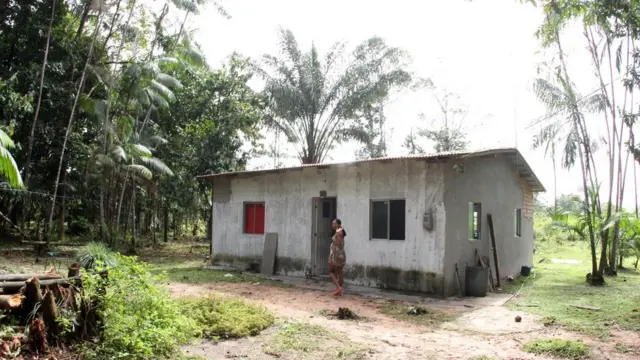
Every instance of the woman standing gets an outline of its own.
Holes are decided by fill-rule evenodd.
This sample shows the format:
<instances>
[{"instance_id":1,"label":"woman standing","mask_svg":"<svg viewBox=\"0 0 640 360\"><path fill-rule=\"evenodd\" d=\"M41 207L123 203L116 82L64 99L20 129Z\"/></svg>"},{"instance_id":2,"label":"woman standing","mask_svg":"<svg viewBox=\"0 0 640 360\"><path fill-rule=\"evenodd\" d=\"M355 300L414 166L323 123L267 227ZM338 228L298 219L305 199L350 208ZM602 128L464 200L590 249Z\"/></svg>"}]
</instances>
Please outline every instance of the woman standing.
<instances>
[{"instance_id":1,"label":"woman standing","mask_svg":"<svg viewBox=\"0 0 640 360\"><path fill-rule=\"evenodd\" d=\"M342 227L340 219L333 219L332 226L334 230L330 247L329 262L329 274L333 282L337 289L333 294L335 296L341 295L343 288L343 269L346 262L346 254L344 248L344 238L346 233Z\"/></svg>"}]
</instances>

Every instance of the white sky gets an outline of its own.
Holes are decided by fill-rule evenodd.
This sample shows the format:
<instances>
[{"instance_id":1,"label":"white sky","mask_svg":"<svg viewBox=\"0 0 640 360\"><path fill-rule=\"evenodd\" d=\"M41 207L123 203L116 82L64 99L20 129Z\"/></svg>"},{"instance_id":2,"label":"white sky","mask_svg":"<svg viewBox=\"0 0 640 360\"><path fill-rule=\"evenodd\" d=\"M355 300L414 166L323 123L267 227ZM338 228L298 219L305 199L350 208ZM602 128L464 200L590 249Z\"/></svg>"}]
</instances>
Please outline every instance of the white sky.
<instances>
[{"instance_id":1,"label":"white sky","mask_svg":"<svg viewBox=\"0 0 640 360\"><path fill-rule=\"evenodd\" d=\"M541 13L530 5L521 5L517 0L475 0L471 2L460 0L399 0L394 2L378 0L325 0L320 2L305 0L228 0L220 2L233 18L227 20L218 15L214 9L207 9L188 26L198 30L195 40L200 43L210 64L216 66L234 51L255 59L266 53L277 54L278 26L291 29L303 50L309 49L312 40L322 53L335 41L346 40L352 47L374 35L382 36L390 45L406 49L413 58L412 70L416 76L429 77L439 86L457 93L470 110L465 122L471 149L480 148L517 146L548 191L541 196L550 203L553 198L553 172L551 159L545 159L543 150L532 150L532 137L538 130L528 125L546 112L531 90L531 85L536 76L536 65L548 57L539 54L540 44L533 34L543 19ZM393 128L388 155L401 155L406 153L401 146L406 135L413 126L428 125L417 120L419 112L435 117L439 114L428 93L405 93L385 108L389 128ZM563 37L573 79L581 93L586 94L598 89L591 69L585 41L577 27ZM558 170L558 195L577 192L581 184L578 168L570 171ZM352 160L357 146L345 143L330 154L333 160ZM630 209L634 206L632 162L630 160L624 205ZM607 175L606 154L603 149L596 160L601 178ZM249 167L266 166L268 159L255 159ZM296 163L296 159L289 159L287 163Z\"/></svg>"}]
</instances>

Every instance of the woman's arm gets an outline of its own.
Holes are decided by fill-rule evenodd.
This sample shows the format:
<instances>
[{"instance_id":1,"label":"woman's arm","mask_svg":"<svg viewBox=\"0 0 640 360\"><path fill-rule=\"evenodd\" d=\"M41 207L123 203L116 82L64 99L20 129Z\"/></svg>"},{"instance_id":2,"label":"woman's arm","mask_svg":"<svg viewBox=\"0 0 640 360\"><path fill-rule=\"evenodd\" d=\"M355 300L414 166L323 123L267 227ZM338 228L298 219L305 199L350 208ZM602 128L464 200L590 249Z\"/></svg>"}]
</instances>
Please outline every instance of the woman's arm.
<instances>
[{"instance_id":1,"label":"woman's arm","mask_svg":"<svg viewBox=\"0 0 640 360\"><path fill-rule=\"evenodd\" d=\"M337 236L336 241L338 246L342 248L344 247L344 243L343 238L344 238L343 231L341 230L335 235Z\"/></svg>"}]
</instances>

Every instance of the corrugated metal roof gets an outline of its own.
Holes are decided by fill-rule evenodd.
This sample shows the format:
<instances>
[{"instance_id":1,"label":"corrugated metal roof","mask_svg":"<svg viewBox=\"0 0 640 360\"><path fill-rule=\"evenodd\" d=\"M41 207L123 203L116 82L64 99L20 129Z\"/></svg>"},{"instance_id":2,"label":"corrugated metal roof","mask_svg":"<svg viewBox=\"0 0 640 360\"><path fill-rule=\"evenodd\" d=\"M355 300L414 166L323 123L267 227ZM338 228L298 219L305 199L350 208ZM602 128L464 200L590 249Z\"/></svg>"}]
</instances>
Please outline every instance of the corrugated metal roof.
<instances>
[{"instance_id":1,"label":"corrugated metal roof","mask_svg":"<svg viewBox=\"0 0 640 360\"><path fill-rule=\"evenodd\" d=\"M523 165L523 169L517 169L521 172L521 176L531 185L533 192L544 192L545 190L543 186L524 159L520 152L515 148L492 148L490 149L481 149L470 151L458 151L422 154L398 156L392 156L351 161L337 162L329 162L313 164L302 164L288 167L253 170L246 170L196 176L200 180L214 179L220 177L236 175L246 175L287 171L312 167L347 166L370 162L410 159L438 159L461 158L484 156L503 154L516 154L518 165Z\"/></svg>"}]
</instances>

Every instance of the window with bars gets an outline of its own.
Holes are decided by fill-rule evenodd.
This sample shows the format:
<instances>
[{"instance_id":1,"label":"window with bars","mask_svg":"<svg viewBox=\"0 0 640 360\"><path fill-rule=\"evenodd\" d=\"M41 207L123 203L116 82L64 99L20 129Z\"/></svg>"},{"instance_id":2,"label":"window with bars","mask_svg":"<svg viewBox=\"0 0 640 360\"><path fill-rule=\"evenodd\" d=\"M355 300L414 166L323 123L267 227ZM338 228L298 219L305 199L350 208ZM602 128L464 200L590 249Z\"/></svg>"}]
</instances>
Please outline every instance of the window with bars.
<instances>
[{"instance_id":1,"label":"window with bars","mask_svg":"<svg viewBox=\"0 0 640 360\"><path fill-rule=\"evenodd\" d=\"M481 203L469 202L468 225L468 236L469 240L481 240L481 221L482 217L481 212Z\"/></svg>"},{"instance_id":2,"label":"window with bars","mask_svg":"<svg viewBox=\"0 0 640 360\"><path fill-rule=\"evenodd\" d=\"M515 234L516 238L521 236L522 224L522 209L518 208L516 208L514 214L514 222Z\"/></svg>"},{"instance_id":3,"label":"window with bars","mask_svg":"<svg viewBox=\"0 0 640 360\"><path fill-rule=\"evenodd\" d=\"M244 233L249 234L264 234L265 230L265 207L264 203L244 203Z\"/></svg>"}]
</instances>

